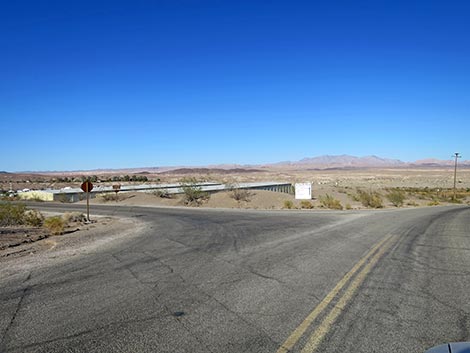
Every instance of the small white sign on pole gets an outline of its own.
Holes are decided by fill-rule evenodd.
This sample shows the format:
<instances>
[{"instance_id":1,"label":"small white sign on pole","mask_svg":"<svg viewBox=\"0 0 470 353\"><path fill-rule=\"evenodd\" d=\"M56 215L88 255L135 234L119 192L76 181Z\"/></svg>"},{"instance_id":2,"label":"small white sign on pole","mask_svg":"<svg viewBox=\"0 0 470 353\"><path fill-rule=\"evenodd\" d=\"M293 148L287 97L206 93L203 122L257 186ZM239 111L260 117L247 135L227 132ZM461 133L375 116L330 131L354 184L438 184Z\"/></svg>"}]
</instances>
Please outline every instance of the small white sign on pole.
<instances>
[{"instance_id":1,"label":"small white sign on pole","mask_svg":"<svg viewBox=\"0 0 470 353\"><path fill-rule=\"evenodd\" d=\"M296 183L295 186L295 199L299 199L308 200L312 199L312 184L310 183Z\"/></svg>"}]
</instances>

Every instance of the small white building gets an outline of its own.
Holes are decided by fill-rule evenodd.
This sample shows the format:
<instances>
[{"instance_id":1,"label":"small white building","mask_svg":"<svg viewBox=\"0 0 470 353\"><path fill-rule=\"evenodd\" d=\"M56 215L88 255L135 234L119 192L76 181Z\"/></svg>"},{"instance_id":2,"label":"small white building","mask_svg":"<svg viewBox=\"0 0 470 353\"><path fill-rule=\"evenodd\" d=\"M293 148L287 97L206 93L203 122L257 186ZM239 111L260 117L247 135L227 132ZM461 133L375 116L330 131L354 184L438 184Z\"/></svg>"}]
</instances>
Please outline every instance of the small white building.
<instances>
[{"instance_id":1,"label":"small white building","mask_svg":"<svg viewBox=\"0 0 470 353\"><path fill-rule=\"evenodd\" d=\"M296 183L295 186L295 199L306 200L311 200L312 198L312 184L310 183Z\"/></svg>"}]
</instances>

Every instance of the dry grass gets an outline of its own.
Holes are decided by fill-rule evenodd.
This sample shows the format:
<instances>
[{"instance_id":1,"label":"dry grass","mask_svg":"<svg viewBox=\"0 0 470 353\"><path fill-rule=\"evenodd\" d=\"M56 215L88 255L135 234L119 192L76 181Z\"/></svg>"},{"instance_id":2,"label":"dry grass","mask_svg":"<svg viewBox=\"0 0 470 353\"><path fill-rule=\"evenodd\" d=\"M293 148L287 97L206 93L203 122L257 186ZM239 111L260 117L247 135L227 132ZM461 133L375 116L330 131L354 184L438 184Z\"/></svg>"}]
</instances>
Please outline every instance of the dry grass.
<instances>
[{"instance_id":1,"label":"dry grass","mask_svg":"<svg viewBox=\"0 0 470 353\"><path fill-rule=\"evenodd\" d=\"M329 209L342 210L343 208L340 201L336 199L328 194L324 195L326 196L320 196L320 198L319 199L322 206Z\"/></svg>"},{"instance_id":2,"label":"dry grass","mask_svg":"<svg viewBox=\"0 0 470 353\"><path fill-rule=\"evenodd\" d=\"M65 213L62 217L66 224L74 222L80 223L84 223L87 221L86 217L83 213L79 212L67 212L69 213Z\"/></svg>"},{"instance_id":3,"label":"dry grass","mask_svg":"<svg viewBox=\"0 0 470 353\"><path fill-rule=\"evenodd\" d=\"M230 196L235 200L239 202L244 201L244 202L248 202L252 200L251 199L252 193L247 189L234 188L231 192L231 194Z\"/></svg>"},{"instance_id":4,"label":"dry grass","mask_svg":"<svg viewBox=\"0 0 470 353\"><path fill-rule=\"evenodd\" d=\"M293 202L289 200L285 200L283 204L284 208L287 209L293 209L294 207L294 206Z\"/></svg>"},{"instance_id":5,"label":"dry grass","mask_svg":"<svg viewBox=\"0 0 470 353\"><path fill-rule=\"evenodd\" d=\"M383 201L381 196L378 192L374 191L366 191L358 189L357 192L357 196L362 205L368 208L383 208Z\"/></svg>"},{"instance_id":6,"label":"dry grass","mask_svg":"<svg viewBox=\"0 0 470 353\"><path fill-rule=\"evenodd\" d=\"M38 211L33 209L34 210L26 210L23 217L24 221L24 224L29 226L36 227L40 227L43 225L44 221L44 217L41 212Z\"/></svg>"},{"instance_id":7,"label":"dry grass","mask_svg":"<svg viewBox=\"0 0 470 353\"><path fill-rule=\"evenodd\" d=\"M159 198L170 199L174 196L172 194L167 191L169 190L163 189L159 189L152 193L157 197Z\"/></svg>"},{"instance_id":8,"label":"dry grass","mask_svg":"<svg viewBox=\"0 0 470 353\"><path fill-rule=\"evenodd\" d=\"M405 200L405 195L402 191L398 190L394 190L390 192L386 195L386 196L391 203L396 207L400 207L404 205L403 204Z\"/></svg>"},{"instance_id":9,"label":"dry grass","mask_svg":"<svg viewBox=\"0 0 470 353\"><path fill-rule=\"evenodd\" d=\"M303 209L313 209L314 207L314 206L311 201L306 200L302 200L300 203L300 208Z\"/></svg>"},{"instance_id":10,"label":"dry grass","mask_svg":"<svg viewBox=\"0 0 470 353\"><path fill-rule=\"evenodd\" d=\"M44 227L48 230L51 235L58 235L63 234L64 231L66 226L66 222L64 220L61 216L55 216L53 217L49 217L44 220Z\"/></svg>"}]
</instances>

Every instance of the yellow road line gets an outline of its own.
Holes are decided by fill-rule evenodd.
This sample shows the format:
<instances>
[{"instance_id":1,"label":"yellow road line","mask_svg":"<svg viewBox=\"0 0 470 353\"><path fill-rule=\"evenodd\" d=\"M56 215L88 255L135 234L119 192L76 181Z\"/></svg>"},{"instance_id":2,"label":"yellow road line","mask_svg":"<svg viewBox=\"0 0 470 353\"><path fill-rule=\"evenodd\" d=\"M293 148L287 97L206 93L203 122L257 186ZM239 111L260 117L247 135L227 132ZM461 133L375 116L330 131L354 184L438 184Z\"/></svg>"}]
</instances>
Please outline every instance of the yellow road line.
<instances>
[{"instance_id":1,"label":"yellow road line","mask_svg":"<svg viewBox=\"0 0 470 353\"><path fill-rule=\"evenodd\" d=\"M329 304L351 278L372 255L380 247L391 238L387 237L378 243L364 256L359 260L349 272L344 275L344 276L336 285L315 308L293 332L279 348L276 353L285 353L292 349L292 348L312 323L318 316Z\"/></svg>"},{"instance_id":2,"label":"yellow road line","mask_svg":"<svg viewBox=\"0 0 470 353\"><path fill-rule=\"evenodd\" d=\"M358 274L351 283L337 303L330 312L324 319L321 324L317 327L310 337L310 339L300 353L311 353L316 350L334 323L365 279L369 273L393 242L394 238L389 238L384 246L380 248L377 252Z\"/></svg>"}]
</instances>

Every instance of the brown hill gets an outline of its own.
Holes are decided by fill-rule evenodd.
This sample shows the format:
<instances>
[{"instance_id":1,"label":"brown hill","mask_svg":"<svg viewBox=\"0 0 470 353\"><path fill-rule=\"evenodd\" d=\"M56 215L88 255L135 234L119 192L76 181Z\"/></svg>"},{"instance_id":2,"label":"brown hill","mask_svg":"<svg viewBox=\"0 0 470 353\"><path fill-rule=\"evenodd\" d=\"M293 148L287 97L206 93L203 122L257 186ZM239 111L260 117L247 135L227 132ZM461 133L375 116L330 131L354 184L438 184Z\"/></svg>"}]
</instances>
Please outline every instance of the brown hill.
<instances>
[{"instance_id":1,"label":"brown hill","mask_svg":"<svg viewBox=\"0 0 470 353\"><path fill-rule=\"evenodd\" d=\"M203 174L243 174L248 173L265 172L264 170L258 169L253 169L235 168L231 169L213 168L180 168L160 173L159 174L172 175Z\"/></svg>"}]
</instances>

